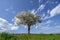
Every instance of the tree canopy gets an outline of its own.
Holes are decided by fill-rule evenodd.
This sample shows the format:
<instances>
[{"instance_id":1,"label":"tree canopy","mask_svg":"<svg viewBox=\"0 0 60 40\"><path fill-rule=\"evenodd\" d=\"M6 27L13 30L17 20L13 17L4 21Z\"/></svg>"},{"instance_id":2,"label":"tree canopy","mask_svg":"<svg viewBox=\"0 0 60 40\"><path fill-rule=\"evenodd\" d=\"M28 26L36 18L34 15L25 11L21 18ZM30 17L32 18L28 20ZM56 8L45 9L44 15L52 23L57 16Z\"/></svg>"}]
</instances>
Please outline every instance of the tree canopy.
<instances>
[{"instance_id":1,"label":"tree canopy","mask_svg":"<svg viewBox=\"0 0 60 40\"><path fill-rule=\"evenodd\" d=\"M31 25L29 26L36 24L37 22L40 23L41 21L41 15L30 13L32 12L21 12L15 17L19 19L19 22L15 22L19 25L20 24L27 25Z\"/></svg>"}]
</instances>

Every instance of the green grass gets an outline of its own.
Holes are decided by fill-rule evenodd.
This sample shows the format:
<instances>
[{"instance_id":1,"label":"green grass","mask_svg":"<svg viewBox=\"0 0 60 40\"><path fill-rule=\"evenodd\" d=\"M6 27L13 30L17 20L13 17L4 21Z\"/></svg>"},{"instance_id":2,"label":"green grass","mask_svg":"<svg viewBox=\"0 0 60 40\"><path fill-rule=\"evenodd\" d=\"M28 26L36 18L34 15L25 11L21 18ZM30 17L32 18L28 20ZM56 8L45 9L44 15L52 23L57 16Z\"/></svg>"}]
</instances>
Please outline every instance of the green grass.
<instances>
[{"instance_id":1,"label":"green grass","mask_svg":"<svg viewBox=\"0 0 60 40\"><path fill-rule=\"evenodd\" d=\"M29 35L19 36L19 39L21 40L60 40L60 35L58 34L48 35L50 34L31 34L33 35Z\"/></svg>"},{"instance_id":2,"label":"green grass","mask_svg":"<svg viewBox=\"0 0 60 40\"><path fill-rule=\"evenodd\" d=\"M31 35L25 34L11 34L3 33L1 34L0 35L0 40L60 40L60 34L29 34Z\"/></svg>"}]
</instances>

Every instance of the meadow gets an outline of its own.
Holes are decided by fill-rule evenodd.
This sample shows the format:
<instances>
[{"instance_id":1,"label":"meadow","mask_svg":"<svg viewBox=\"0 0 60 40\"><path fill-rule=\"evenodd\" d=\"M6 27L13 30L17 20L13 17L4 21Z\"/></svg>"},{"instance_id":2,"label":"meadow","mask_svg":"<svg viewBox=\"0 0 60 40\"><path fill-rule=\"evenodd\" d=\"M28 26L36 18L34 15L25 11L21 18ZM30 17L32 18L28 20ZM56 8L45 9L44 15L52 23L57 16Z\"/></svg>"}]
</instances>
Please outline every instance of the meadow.
<instances>
[{"instance_id":1,"label":"meadow","mask_svg":"<svg viewBox=\"0 0 60 40\"><path fill-rule=\"evenodd\" d=\"M60 40L60 34L28 34L30 35L26 34L13 34L5 33L1 33L0 36L0 40Z\"/></svg>"}]
</instances>

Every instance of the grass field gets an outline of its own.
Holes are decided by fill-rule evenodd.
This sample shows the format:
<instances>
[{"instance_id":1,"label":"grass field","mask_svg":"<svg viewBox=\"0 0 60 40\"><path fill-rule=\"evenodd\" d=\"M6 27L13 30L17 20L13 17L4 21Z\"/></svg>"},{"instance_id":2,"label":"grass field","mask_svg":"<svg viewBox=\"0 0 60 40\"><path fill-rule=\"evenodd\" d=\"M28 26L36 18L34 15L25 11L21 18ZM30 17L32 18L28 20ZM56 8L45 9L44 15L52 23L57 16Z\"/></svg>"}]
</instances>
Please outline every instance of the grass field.
<instances>
[{"instance_id":1,"label":"grass field","mask_svg":"<svg viewBox=\"0 0 60 40\"><path fill-rule=\"evenodd\" d=\"M20 39L21 40L60 40L60 35L58 34L33 34L31 35L22 35L18 36L18 40Z\"/></svg>"},{"instance_id":2,"label":"grass field","mask_svg":"<svg viewBox=\"0 0 60 40\"><path fill-rule=\"evenodd\" d=\"M3 33L1 34L0 35L0 40L60 40L60 34L29 34L31 35L25 34L11 34Z\"/></svg>"}]
</instances>

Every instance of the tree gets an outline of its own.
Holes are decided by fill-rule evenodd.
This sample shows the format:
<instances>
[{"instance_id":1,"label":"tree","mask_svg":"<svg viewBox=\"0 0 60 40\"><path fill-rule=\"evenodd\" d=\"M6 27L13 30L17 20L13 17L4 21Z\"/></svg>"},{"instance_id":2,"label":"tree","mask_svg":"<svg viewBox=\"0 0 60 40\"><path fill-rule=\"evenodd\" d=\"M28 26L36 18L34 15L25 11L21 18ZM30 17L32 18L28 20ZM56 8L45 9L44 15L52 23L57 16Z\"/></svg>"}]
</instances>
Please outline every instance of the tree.
<instances>
[{"instance_id":1,"label":"tree","mask_svg":"<svg viewBox=\"0 0 60 40\"><path fill-rule=\"evenodd\" d=\"M41 16L36 14L34 14L30 12L20 12L22 13L18 13L20 14L16 16L16 17L18 21L16 22L19 26L21 24L29 26L28 27L28 34L30 34L30 27L38 22L39 23L41 23Z\"/></svg>"}]
</instances>

